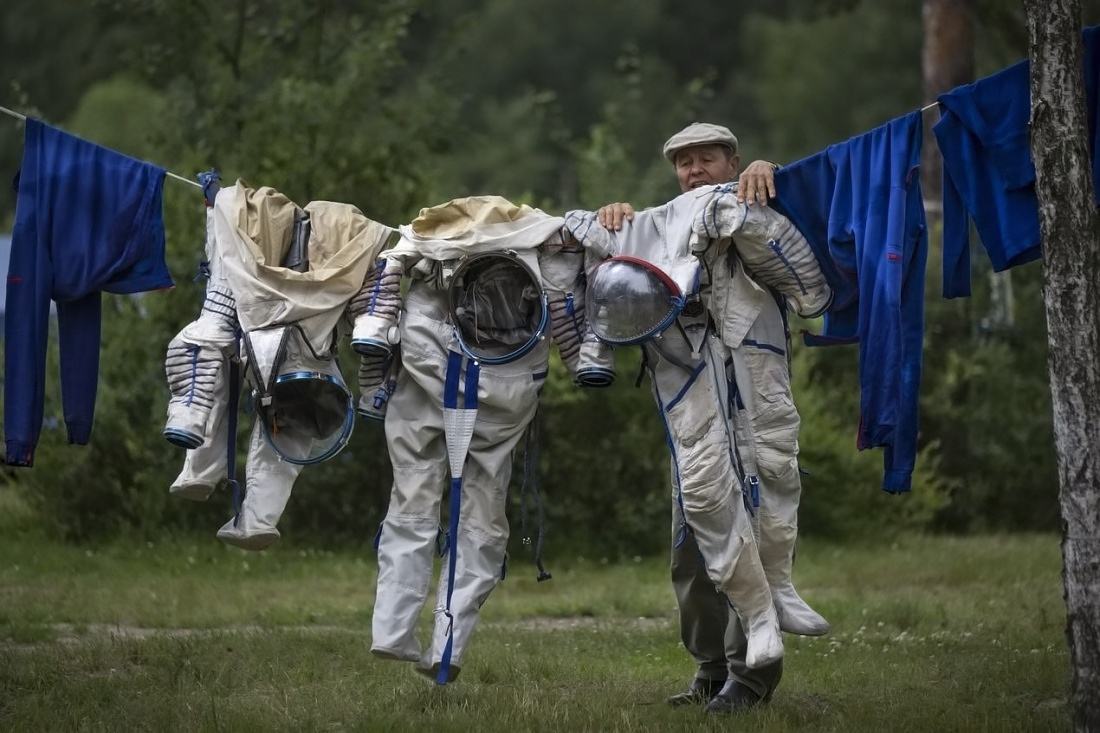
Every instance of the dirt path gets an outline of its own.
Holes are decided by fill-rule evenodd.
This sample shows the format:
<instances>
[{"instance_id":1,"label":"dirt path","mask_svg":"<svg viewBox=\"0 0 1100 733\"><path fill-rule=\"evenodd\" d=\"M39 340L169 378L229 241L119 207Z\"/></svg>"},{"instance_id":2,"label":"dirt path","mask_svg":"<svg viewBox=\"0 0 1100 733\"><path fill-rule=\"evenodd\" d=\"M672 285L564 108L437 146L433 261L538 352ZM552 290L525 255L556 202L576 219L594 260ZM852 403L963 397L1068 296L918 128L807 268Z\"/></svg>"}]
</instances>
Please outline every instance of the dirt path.
<instances>
[{"instance_id":1,"label":"dirt path","mask_svg":"<svg viewBox=\"0 0 1100 733\"><path fill-rule=\"evenodd\" d=\"M49 634L49 638L32 642L18 642L10 640L0 640L0 647L14 650L39 648L44 645L78 645L106 640L141 641L157 638L187 639L226 635L254 635L285 633L313 635L344 634L358 636L369 636L369 628L328 625L287 625L283 626L239 625L203 628L164 628L102 623L82 624L57 623L39 627ZM570 617L535 617L524 619L483 623L483 628L510 631L533 631L537 632L604 629L613 630L646 630L670 627L675 623L672 618L602 618L587 616Z\"/></svg>"}]
</instances>

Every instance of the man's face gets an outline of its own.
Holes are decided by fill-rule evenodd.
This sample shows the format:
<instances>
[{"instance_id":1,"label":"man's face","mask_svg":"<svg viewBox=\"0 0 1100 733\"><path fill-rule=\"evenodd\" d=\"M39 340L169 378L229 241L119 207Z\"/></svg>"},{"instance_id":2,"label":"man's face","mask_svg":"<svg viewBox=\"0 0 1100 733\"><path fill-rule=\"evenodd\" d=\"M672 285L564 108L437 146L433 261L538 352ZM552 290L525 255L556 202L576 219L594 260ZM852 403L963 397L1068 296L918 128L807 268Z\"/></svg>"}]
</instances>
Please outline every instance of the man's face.
<instances>
[{"instance_id":1,"label":"man's face","mask_svg":"<svg viewBox=\"0 0 1100 733\"><path fill-rule=\"evenodd\" d=\"M739 169L739 156L731 154L730 148L719 144L707 144L688 147L675 153L674 164L681 191L685 192L700 186L725 183L732 181L737 177Z\"/></svg>"}]
</instances>

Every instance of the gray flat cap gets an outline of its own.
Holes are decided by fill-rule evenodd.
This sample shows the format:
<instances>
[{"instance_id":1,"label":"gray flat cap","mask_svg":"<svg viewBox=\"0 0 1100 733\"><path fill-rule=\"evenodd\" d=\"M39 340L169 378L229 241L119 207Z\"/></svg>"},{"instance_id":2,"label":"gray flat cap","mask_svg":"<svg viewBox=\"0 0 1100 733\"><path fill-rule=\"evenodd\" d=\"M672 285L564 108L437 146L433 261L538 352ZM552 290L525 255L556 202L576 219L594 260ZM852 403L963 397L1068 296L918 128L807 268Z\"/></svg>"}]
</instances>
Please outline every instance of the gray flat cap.
<instances>
[{"instance_id":1,"label":"gray flat cap","mask_svg":"<svg viewBox=\"0 0 1100 733\"><path fill-rule=\"evenodd\" d=\"M668 139L663 146L663 154L670 162L674 162L675 156L679 150L696 145L713 144L719 144L730 148L735 155L738 151L738 142L736 137L729 128L716 124L695 122L689 125Z\"/></svg>"}]
</instances>

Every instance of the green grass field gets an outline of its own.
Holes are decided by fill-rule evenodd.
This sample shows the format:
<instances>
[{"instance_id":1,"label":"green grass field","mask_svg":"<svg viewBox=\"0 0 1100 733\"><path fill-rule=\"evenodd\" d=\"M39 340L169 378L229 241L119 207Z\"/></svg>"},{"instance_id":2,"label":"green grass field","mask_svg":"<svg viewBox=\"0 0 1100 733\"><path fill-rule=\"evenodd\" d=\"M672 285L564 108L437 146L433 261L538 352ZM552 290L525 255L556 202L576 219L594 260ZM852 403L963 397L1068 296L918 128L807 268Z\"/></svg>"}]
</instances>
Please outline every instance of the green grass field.
<instances>
[{"instance_id":1,"label":"green grass field","mask_svg":"<svg viewBox=\"0 0 1100 733\"><path fill-rule=\"evenodd\" d=\"M694 667L679 644L674 603L664 558L606 562L581 559L553 562L554 580L539 585L524 558L514 558L509 577L488 602L457 683L439 689L404 664L374 659L368 652L375 565L372 551L321 552L285 545L257 555L222 547L213 537L151 544L127 542L89 548L54 544L8 517L0 537L0 730L263 730L739 730L998 731L1069 729L1068 672L1058 541L1052 536L911 537L879 545L802 544L795 579L802 593L833 622L833 634L816 640L788 636L784 679L771 705L740 716L711 718L698 709L669 709L662 701L689 681Z\"/></svg>"}]
</instances>

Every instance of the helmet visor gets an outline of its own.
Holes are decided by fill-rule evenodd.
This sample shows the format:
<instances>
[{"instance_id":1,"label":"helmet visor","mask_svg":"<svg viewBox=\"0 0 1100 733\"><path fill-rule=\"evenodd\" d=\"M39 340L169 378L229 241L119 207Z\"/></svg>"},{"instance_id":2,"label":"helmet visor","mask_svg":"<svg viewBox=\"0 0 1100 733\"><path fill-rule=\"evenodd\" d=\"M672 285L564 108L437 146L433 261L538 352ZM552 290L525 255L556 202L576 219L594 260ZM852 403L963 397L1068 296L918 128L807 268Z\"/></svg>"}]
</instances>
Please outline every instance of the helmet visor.
<instances>
[{"instance_id":1,"label":"helmet visor","mask_svg":"<svg viewBox=\"0 0 1100 733\"><path fill-rule=\"evenodd\" d=\"M265 436L279 455L286 461L297 464L312 464L328 459L341 450L349 439L354 422L354 407L351 395L338 375L312 371L288 371L278 376L271 388L269 405L259 404L257 412L262 424Z\"/></svg>"},{"instance_id":2,"label":"helmet visor","mask_svg":"<svg viewBox=\"0 0 1100 733\"><path fill-rule=\"evenodd\" d=\"M634 344L648 340L670 326L683 307L683 299L678 286L660 269L648 262L633 257L617 256L604 261L593 272L587 291L586 317L593 333L602 341L612 344Z\"/></svg>"}]
</instances>

